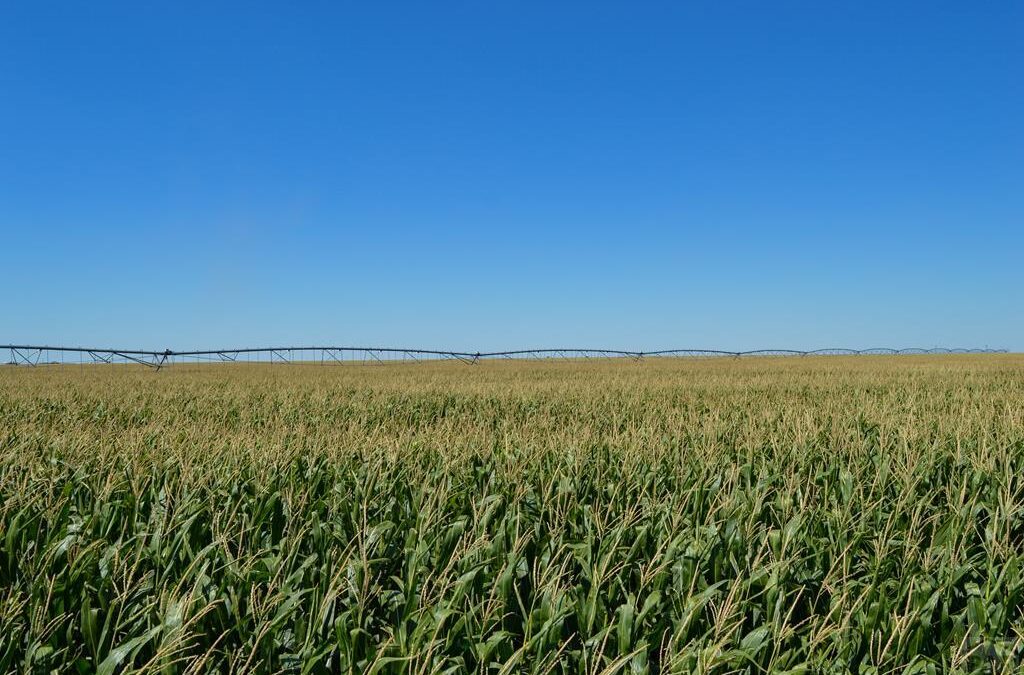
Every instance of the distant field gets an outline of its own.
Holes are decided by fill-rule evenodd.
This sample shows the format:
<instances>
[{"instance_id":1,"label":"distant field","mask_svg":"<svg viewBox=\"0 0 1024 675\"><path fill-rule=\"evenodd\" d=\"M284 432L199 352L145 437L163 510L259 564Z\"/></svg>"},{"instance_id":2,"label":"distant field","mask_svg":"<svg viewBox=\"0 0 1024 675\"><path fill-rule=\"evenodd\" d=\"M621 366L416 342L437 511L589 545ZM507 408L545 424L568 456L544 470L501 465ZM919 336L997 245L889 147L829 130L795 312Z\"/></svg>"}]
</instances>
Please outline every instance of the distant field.
<instances>
[{"instance_id":1,"label":"distant field","mask_svg":"<svg viewBox=\"0 0 1024 675\"><path fill-rule=\"evenodd\" d=\"M1024 659L1024 355L505 362L323 367L276 365L174 366L159 372L132 366L0 367L0 672L115 672L644 673L858 673L1020 672Z\"/></svg>"}]
</instances>

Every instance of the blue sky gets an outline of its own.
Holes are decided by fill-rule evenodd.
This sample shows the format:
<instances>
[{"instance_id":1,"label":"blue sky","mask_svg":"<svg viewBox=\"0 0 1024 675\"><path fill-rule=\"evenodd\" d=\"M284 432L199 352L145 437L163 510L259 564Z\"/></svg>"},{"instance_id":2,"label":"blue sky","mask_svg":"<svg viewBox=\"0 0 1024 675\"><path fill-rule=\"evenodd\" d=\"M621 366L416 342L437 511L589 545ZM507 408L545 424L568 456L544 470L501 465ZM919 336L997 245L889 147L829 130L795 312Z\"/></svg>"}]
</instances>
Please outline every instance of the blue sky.
<instances>
[{"instance_id":1,"label":"blue sky","mask_svg":"<svg viewBox=\"0 0 1024 675\"><path fill-rule=\"evenodd\" d=\"M388 344L475 350L562 345L647 349L674 347L988 346L1024 349L1024 77L1024 4L1017 2L311 3L298 10L275 3L10 3L0 10L0 262L7 291L0 314L0 340L181 349L275 343Z\"/></svg>"}]
</instances>

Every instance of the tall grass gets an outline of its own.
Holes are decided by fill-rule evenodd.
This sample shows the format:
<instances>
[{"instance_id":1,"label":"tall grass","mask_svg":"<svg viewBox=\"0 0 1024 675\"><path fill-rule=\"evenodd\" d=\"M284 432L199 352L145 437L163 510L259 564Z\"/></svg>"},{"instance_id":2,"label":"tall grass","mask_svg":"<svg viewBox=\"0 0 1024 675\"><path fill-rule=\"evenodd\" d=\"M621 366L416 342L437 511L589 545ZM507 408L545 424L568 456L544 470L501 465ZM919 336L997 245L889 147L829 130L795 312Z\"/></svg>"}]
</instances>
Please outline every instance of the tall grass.
<instances>
[{"instance_id":1,"label":"tall grass","mask_svg":"<svg viewBox=\"0 0 1024 675\"><path fill-rule=\"evenodd\" d=\"M37 672L706 673L1019 673L1024 657L1024 357L948 356L621 362L436 364L373 366L177 366L159 373L113 366L0 369L0 670Z\"/></svg>"}]
</instances>

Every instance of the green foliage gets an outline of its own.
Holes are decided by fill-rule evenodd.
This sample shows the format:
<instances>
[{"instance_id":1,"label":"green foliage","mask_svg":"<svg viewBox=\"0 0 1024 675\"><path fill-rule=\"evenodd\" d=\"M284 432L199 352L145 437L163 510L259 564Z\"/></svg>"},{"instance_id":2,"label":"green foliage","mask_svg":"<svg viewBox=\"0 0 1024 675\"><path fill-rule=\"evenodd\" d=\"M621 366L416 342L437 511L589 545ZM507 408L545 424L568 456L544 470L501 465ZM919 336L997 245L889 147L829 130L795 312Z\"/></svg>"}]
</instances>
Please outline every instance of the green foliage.
<instances>
[{"instance_id":1,"label":"green foliage","mask_svg":"<svg viewBox=\"0 0 1024 675\"><path fill-rule=\"evenodd\" d=\"M310 368L301 366L178 366L158 374L127 367L0 369L0 672L635 673L1018 673L1024 662L1024 361L1015 356L972 356L502 364Z\"/></svg>"}]
</instances>

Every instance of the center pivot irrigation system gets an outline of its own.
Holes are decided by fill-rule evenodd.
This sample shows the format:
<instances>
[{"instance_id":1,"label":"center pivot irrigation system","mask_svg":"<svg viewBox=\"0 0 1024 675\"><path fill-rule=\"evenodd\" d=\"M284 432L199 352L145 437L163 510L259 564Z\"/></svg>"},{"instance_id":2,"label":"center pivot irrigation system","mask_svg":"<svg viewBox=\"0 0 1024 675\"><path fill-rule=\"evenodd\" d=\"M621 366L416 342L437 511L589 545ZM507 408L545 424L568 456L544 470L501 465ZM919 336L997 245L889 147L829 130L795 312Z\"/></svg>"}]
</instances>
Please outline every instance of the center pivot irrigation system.
<instances>
[{"instance_id":1,"label":"center pivot irrigation system","mask_svg":"<svg viewBox=\"0 0 1024 675\"><path fill-rule=\"evenodd\" d=\"M272 347L179 351L174 350L152 351L147 350L26 345L0 345L0 353L9 352L8 366L22 366L108 364L138 364L157 369L177 363L257 363L318 365L339 364L359 364L455 360L472 365L483 359L554 359L631 358L636 360L658 357L737 357L764 356L864 355L988 354L1007 353L1005 349L925 348L893 348L881 347L866 349L831 348L814 350L768 349L737 351L710 349L676 349L649 351L577 348L551 348L488 352L474 352L384 347L311 346L301 347Z\"/></svg>"}]
</instances>

